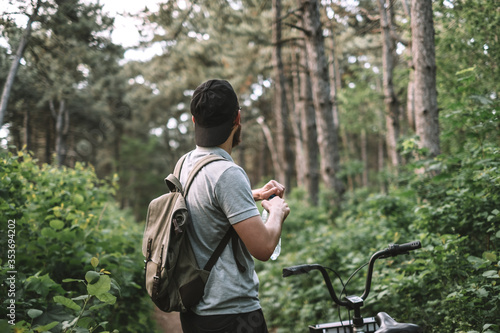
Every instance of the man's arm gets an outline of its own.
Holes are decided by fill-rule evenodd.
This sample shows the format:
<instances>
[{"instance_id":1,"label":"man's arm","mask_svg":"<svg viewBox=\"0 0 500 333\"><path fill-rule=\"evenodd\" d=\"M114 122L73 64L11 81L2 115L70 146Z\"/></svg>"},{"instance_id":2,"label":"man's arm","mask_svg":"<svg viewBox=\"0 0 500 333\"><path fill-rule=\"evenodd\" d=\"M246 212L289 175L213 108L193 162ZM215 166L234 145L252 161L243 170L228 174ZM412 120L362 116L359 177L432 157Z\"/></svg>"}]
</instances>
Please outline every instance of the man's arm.
<instances>
[{"instance_id":1,"label":"man's arm","mask_svg":"<svg viewBox=\"0 0 500 333\"><path fill-rule=\"evenodd\" d=\"M281 233L283 223L290 211L290 210L286 202L281 197L276 197L271 200L263 202L263 207L270 212L269 217L266 224L263 223L260 216L255 216L242 221L233 225L234 228L252 256L261 261L266 261L269 259L278 243Z\"/></svg>"}]
</instances>

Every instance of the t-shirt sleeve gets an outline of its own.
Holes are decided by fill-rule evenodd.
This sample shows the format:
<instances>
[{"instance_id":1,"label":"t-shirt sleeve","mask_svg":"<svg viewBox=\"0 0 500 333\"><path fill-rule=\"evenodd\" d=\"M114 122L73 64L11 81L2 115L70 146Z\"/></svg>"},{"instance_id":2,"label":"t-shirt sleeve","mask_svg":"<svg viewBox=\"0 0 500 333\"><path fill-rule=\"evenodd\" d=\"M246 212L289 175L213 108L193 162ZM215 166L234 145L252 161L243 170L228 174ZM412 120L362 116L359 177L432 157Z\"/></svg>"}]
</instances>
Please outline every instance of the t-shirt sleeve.
<instances>
[{"instance_id":1,"label":"t-shirt sleeve","mask_svg":"<svg viewBox=\"0 0 500 333\"><path fill-rule=\"evenodd\" d=\"M240 167L234 166L227 169L220 177L215 188L215 194L219 204L231 224L235 224L254 216L259 215L259 211L254 201L250 185L250 182L245 172Z\"/></svg>"}]
</instances>

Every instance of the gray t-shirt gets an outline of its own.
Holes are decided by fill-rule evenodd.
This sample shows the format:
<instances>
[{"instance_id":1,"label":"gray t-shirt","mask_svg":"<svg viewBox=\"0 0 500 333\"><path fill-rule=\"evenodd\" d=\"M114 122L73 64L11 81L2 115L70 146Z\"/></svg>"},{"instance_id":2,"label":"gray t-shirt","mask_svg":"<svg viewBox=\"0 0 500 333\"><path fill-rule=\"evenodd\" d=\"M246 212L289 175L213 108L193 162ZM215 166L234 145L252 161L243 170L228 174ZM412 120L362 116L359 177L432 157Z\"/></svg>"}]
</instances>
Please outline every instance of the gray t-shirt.
<instances>
[{"instance_id":1,"label":"gray t-shirt","mask_svg":"<svg viewBox=\"0 0 500 333\"><path fill-rule=\"evenodd\" d=\"M185 184L189 172L200 158L208 154L215 154L223 157L227 160L213 162L201 169L191 185L186 200L187 205L191 215L192 222L188 227L187 231L199 266L203 268L230 226L260 214L252 195L249 179L243 169L235 164L229 154L223 149L216 147L205 148L198 147L186 156L181 172L180 181ZM199 304L192 309L197 315L214 315L244 313L260 309L258 294L259 281L255 271L253 258L241 240L239 240L238 259L247 269L243 274L238 270L233 253L232 242L229 243L212 269L206 285L204 297Z\"/></svg>"}]
</instances>

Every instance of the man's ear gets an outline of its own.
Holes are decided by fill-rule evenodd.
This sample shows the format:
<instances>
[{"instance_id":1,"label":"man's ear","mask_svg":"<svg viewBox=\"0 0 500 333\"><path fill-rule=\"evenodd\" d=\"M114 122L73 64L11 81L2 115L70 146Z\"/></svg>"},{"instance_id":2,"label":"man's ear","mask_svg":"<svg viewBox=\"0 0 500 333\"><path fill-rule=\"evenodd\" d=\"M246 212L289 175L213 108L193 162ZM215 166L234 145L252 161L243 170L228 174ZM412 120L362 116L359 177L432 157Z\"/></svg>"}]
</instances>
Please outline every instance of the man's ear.
<instances>
[{"instance_id":1,"label":"man's ear","mask_svg":"<svg viewBox=\"0 0 500 333\"><path fill-rule=\"evenodd\" d=\"M193 115L192 118L192 122L195 123L195 119Z\"/></svg>"},{"instance_id":2,"label":"man's ear","mask_svg":"<svg viewBox=\"0 0 500 333\"><path fill-rule=\"evenodd\" d=\"M241 110L238 110L238 114L234 121L234 125L240 125L241 123Z\"/></svg>"}]
</instances>

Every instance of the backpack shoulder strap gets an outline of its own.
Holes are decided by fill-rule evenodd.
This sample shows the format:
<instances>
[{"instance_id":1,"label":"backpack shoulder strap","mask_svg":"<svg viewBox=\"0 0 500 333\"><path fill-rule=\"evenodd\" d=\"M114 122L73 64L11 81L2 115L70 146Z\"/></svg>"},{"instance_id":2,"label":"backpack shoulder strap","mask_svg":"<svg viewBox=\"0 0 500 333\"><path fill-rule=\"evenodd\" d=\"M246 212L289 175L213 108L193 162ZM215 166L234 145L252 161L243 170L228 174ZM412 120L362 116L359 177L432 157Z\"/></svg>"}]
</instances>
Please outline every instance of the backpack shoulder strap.
<instances>
[{"instance_id":1,"label":"backpack shoulder strap","mask_svg":"<svg viewBox=\"0 0 500 333\"><path fill-rule=\"evenodd\" d=\"M183 195L183 189L182 185L179 180L181 168L188 154L184 154L178 161L175 166L173 174L169 174L164 180L167 186L171 192L179 192Z\"/></svg>"},{"instance_id":2,"label":"backpack shoulder strap","mask_svg":"<svg viewBox=\"0 0 500 333\"><path fill-rule=\"evenodd\" d=\"M165 182L171 192L180 192L185 197L189 188L193 180L197 174L203 167L212 162L220 160L226 160L222 157L214 154L210 154L198 160L189 174L185 185L183 187L180 181L180 174L184 161L188 154L182 156L176 164L173 174L168 175L165 179Z\"/></svg>"},{"instance_id":3,"label":"backpack shoulder strap","mask_svg":"<svg viewBox=\"0 0 500 333\"><path fill-rule=\"evenodd\" d=\"M196 163L193 168L190 172L187 180L184 186L184 196L186 196L191 184L199 171L205 166L210 163L216 161L223 160L227 160L222 157L218 155L212 154L208 154L210 155L205 156L198 161Z\"/></svg>"},{"instance_id":4,"label":"backpack shoulder strap","mask_svg":"<svg viewBox=\"0 0 500 333\"><path fill-rule=\"evenodd\" d=\"M175 177L179 178L180 176L180 172L184 162L186 158L189 153L187 153L180 158L176 164L175 168L173 173Z\"/></svg>"},{"instance_id":5,"label":"backpack shoulder strap","mask_svg":"<svg viewBox=\"0 0 500 333\"><path fill-rule=\"evenodd\" d=\"M218 259L229 242L232 238L233 251L233 255L234 259L239 271L243 274L246 270L246 267L242 265L237 257L237 252L238 240L239 238L234 228L231 226L228 230L223 238L213 253L204 267L204 270L210 271L216 263Z\"/></svg>"}]
</instances>

